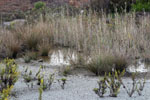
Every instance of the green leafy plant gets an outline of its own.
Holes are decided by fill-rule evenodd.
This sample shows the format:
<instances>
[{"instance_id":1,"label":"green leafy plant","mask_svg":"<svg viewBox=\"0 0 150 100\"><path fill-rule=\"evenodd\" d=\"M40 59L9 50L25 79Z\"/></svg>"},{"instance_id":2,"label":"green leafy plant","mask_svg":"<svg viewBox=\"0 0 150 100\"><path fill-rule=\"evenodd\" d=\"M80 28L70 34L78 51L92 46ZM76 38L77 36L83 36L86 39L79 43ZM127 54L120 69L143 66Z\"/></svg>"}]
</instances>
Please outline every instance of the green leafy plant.
<instances>
[{"instance_id":1,"label":"green leafy plant","mask_svg":"<svg viewBox=\"0 0 150 100\"><path fill-rule=\"evenodd\" d=\"M123 87L126 91L129 96L129 97L133 97L131 96L136 92L137 88L137 84L136 77L137 73L133 73L132 75L132 79L133 83L132 81L132 86L131 90L127 89L127 85L126 87L122 80L120 80L120 81L123 86Z\"/></svg>"},{"instance_id":2,"label":"green leafy plant","mask_svg":"<svg viewBox=\"0 0 150 100\"><path fill-rule=\"evenodd\" d=\"M54 82L54 75L56 74L49 74L48 83L49 91L51 87L53 82Z\"/></svg>"},{"instance_id":3,"label":"green leafy plant","mask_svg":"<svg viewBox=\"0 0 150 100\"><path fill-rule=\"evenodd\" d=\"M3 91L3 89L9 88L14 85L17 81L19 77L19 74L18 67L14 60L12 59L5 59L4 61L4 65L1 65L0 68L0 91Z\"/></svg>"},{"instance_id":4,"label":"green leafy plant","mask_svg":"<svg viewBox=\"0 0 150 100\"><path fill-rule=\"evenodd\" d=\"M7 87L7 88L2 90L0 93L0 100L9 100L9 96L13 87L13 85L9 87Z\"/></svg>"},{"instance_id":5,"label":"green leafy plant","mask_svg":"<svg viewBox=\"0 0 150 100\"><path fill-rule=\"evenodd\" d=\"M126 91L130 98L131 96L132 98L132 95L136 92L138 92L139 95L141 95L144 88L146 82L146 78L145 77L143 81L138 80L140 81L138 81L136 75L137 77L137 71L136 73L132 73L132 88L130 89L128 89L126 85L123 83L122 79L120 79L120 81L123 86L123 87Z\"/></svg>"},{"instance_id":6,"label":"green leafy plant","mask_svg":"<svg viewBox=\"0 0 150 100\"><path fill-rule=\"evenodd\" d=\"M113 71L112 73L109 72L108 76L105 72L105 74L104 78L99 81L98 82L99 88L94 88L93 90L99 97L103 97L104 95L107 91L106 92L107 88L108 88L110 92L110 95L109 96L113 97L117 97L117 95L118 95L120 91L121 83L120 81L124 75L125 71L125 70L121 72L119 71L115 71L117 70Z\"/></svg>"},{"instance_id":7,"label":"green leafy plant","mask_svg":"<svg viewBox=\"0 0 150 100\"><path fill-rule=\"evenodd\" d=\"M132 5L132 10L137 11L150 11L150 0L136 0L136 3Z\"/></svg>"},{"instance_id":8,"label":"green leafy plant","mask_svg":"<svg viewBox=\"0 0 150 100\"><path fill-rule=\"evenodd\" d=\"M41 1L39 1L35 3L34 6L34 7L36 10L43 9L46 7L46 3Z\"/></svg>"},{"instance_id":9,"label":"green leafy plant","mask_svg":"<svg viewBox=\"0 0 150 100\"><path fill-rule=\"evenodd\" d=\"M49 78L44 79L44 75L38 75L38 80L37 85L41 85L40 81L41 81L42 78L43 80L43 90L46 90L48 88L50 91L53 81L54 83L54 75L56 74L49 74Z\"/></svg>"},{"instance_id":10,"label":"green leafy plant","mask_svg":"<svg viewBox=\"0 0 150 100\"><path fill-rule=\"evenodd\" d=\"M107 79L106 74L103 79L99 80L98 83L99 88L94 88L93 91L100 97L104 97L104 95L107 91L106 92L107 87L106 82Z\"/></svg>"},{"instance_id":11,"label":"green leafy plant","mask_svg":"<svg viewBox=\"0 0 150 100\"><path fill-rule=\"evenodd\" d=\"M43 77L40 81L39 94L39 100L42 100L43 86L44 80L43 81Z\"/></svg>"},{"instance_id":12,"label":"green leafy plant","mask_svg":"<svg viewBox=\"0 0 150 100\"><path fill-rule=\"evenodd\" d=\"M1 65L0 66L0 100L8 100L10 93L14 85L17 81L19 77L19 73L17 65L13 59L5 59L3 64Z\"/></svg>"},{"instance_id":13,"label":"green leafy plant","mask_svg":"<svg viewBox=\"0 0 150 100\"><path fill-rule=\"evenodd\" d=\"M33 82L32 84L31 81L35 80L34 79L33 75L32 77L32 73L31 69L28 73L28 68L26 68L23 74L22 73L24 81L28 87L29 88L30 87L30 83L31 83L31 89L32 87L33 89Z\"/></svg>"},{"instance_id":14,"label":"green leafy plant","mask_svg":"<svg viewBox=\"0 0 150 100\"><path fill-rule=\"evenodd\" d=\"M109 73L108 77L106 81L108 82L106 83L108 88L109 88L110 92L110 96L113 97L117 97L118 93L120 92L121 82L119 80L124 76L125 70L120 73L120 71L115 71L117 70L113 71L115 72Z\"/></svg>"}]
</instances>

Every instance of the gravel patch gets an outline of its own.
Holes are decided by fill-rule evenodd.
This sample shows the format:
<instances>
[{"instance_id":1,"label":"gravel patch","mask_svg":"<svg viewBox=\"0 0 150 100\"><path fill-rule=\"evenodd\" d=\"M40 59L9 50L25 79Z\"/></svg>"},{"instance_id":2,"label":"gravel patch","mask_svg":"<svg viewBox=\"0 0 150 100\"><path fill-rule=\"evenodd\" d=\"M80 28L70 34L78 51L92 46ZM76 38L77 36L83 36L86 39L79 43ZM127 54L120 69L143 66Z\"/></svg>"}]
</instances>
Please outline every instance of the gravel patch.
<instances>
[{"instance_id":1,"label":"gravel patch","mask_svg":"<svg viewBox=\"0 0 150 100\"><path fill-rule=\"evenodd\" d=\"M142 96L138 96L138 94L136 93L132 96L134 97L129 97L124 89L121 86L120 92L117 98L109 97L109 90L106 94L104 98L100 98L93 92L93 88L97 88L98 87L97 82L99 78L98 77L90 76L85 76L84 74L74 75L69 75L67 78L67 83L65 86L65 90L61 89L60 85L57 81L57 79L59 79L63 77L58 74L60 72L56 69L59 69L58 66L55 68L50 66L45 68L45 74L47 74L51 73L55 71L56 73L55 77L55 81L52 85L51 90L47 90L43 92L42 98L44 98L41 100L102 100L100 99L105 100L150 100L150 80L147 80L145 86ZM38 100L39 94L38 90L38 86L34 85L33 89L29 89L25 83L24 82L22 78L20 78L16 84L15 84L13 92L14 94L15 92L16 96L12 96L10 100ZM36 64L36 66L32 66L29 64L25 64L21 63L23 64L19 64L19 70L21 71L25 68L22 66L28 66L30 70L32 70L34 74L35 73L38 71L39 65L38 68ZM131 79L127 77L128 78L123 78L123 80L130 89L132 85L132 83Z\"/></svg>"}]
</instances>

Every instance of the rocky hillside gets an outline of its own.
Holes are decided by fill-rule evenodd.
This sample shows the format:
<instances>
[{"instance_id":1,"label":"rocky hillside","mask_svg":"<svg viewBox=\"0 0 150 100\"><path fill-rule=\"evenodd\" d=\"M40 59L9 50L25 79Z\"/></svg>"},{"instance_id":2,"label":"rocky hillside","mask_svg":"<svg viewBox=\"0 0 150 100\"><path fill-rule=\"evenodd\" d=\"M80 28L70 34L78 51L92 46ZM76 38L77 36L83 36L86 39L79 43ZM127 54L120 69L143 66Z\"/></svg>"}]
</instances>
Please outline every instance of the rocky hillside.
<instances>
[{"instance_id":1,"label":"rocky hillside","mask_svg":"<svg viewBox=\"0 0 150 100\"><path fill-rule=\"evenodd\" d=\"M1 12L5 12L20 11L24 11L28 9L31 9L32 8L34 3L38 1L42 1L46 2L48 6L60 5L64 5L62 4L66 3L77 7L82 6L83 6L89 2L89 0L0 0L0 14Z\"/></svg>"},{"instance_id":2,"label":"rocky hillside","mask_svg":"<svg viewBox=\"0 0 150 100\"><path fill-rule=\"evenodd\" d=\"M0 12L9 12L22 10L23 11L31 8L31 5L30 0L0 0Z\"/></svg>"}]
</instances>

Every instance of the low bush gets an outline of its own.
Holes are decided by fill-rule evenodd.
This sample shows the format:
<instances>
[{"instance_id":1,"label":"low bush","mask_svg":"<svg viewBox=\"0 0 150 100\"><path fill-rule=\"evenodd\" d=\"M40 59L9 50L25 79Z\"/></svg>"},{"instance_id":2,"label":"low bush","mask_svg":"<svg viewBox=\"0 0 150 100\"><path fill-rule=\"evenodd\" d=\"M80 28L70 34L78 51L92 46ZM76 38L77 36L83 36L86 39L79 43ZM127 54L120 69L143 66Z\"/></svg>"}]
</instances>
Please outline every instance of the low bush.
<instances>
[{"instance_id":1,"label":"low bush","mask_svg":"<svg viewBox=\"0 0 150 100\"><path fill-rule=\"evenodd\" d=\"M136 0L136 3L132 5L132 10L137 11L141 11L139 12L143 11L147 11L146 12L150 11L150 0Z\"/></svg>"},{"instance_id":2,"label":"low bush","mask_svg":"<svg viewBox=\"0 0 150 100\"><path fill-rule=\"evenodd\" d=\"M107 87L109 89L110 93L110 95L108 96L113 97L117 97L120 91L121 83L120 81L124 75L125 71L125 70L121 72L119 71L115 71L117 70L113 71L114 72L107 74L106 72L104 78L99 81L98 80L98 84L99 88L94 88L93 90L99 97L103 97L106 92L107 92Z\"/></svg>"},{"instance_id":3,"label":"low bush","mask_svg":"<svg viewBox=\"0 0 150 100\"><path fill-rule=\"evenodd\" d=\"M34 5L34 8L37 9L44 9L46 7L46 3L41 1L38 1L40 2L36 2Z\"/></svg>"},{"instance_id":4,"label":"low bush","mask_svg":"<svg viewBox=\"0 0 150 100\"><path fill-rule=\"evenodd\" d=\"M131 76L132 82L132 86L130 90L128 87L128 85L127 87L121 78L119 80L121 84L127 93L129 97L132 97L135 92L136 92L140 95L138 96L141 96L145 86L146 80L146 78L147 72L144 76L144 81L143 79L139 79L137 78L138 74L137 71L136 73L132 73L132 78Z\"/></svg>"},{"instance_id":5,"label":"low bush","mask_svg":"<svg viewBox=\"0 0 150 100\"><path fill-rule=\"evenodd\" d=\"M9 96L13 87L13 86L9 87L5 88L7 89L2 89L4 90L0 92L0 100L9 100Z\"/></svg>"},{"instance_id":6,"label":"low bush","mask_svg":"<svg viewBox=\"0 0 150 100\"><path fill-rule=\"evenodd\" d=\"M18 68L16 63L15 63L13 59L5 59L3 64L1 65L0 66L0 95L1 93L0 98L0 100L3 99L1 100L6 100L8 99L4 99L8 97L10 93L12 88L17 81L19 76Z\"/></svg>"}]
</instances>

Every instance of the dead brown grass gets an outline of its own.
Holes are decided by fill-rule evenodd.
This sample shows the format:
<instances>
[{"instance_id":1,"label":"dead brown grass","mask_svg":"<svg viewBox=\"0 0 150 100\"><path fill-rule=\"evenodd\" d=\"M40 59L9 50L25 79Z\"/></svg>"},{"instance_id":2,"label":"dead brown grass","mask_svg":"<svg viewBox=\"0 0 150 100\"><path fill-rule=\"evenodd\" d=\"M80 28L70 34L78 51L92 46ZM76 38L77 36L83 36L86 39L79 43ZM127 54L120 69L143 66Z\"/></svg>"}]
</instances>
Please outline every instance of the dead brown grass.
<instances>
[{"instance_id":1,"label":"dead brown grass","mask_svg":"<svg viewBox=\"0 0 150 100\"><path fill-rule=\"evenodd\" d=\"M149 42L150 44L150 27L150 21L149 16L144 16L138 19L137 23L136 17L134 13L131 14L127 13L128 14L121 15L115 14L115 17L103 15L101 17L96 15L82 15L82 14L74 17L66 16L57 17L47 16L47 19L44 23L42 20L36 23L37 24L27 25L19 29L17 29L14 31L8 30L9 33L14 33L10 35L7 37L12 39L3 38L4 43L3 41L0 45L9 44L10 50L15 50L15 48L18 52L20 48L32 50L30 49L34 49L37 50L38 45L44 40L48 40L53 46L57 46L66 47L72 48L80 52L82 52L88 55L92 55L103 52L111 54L118 54L133 59L137 57L144 57L144 55L148 55L149 53L150 47ZM11 44L10 43L5 41L11 40ZM23 46L20 46L20 42L21 44ZM8 53L7 51L6 54Z\"/></svg>"}]
</instances>

